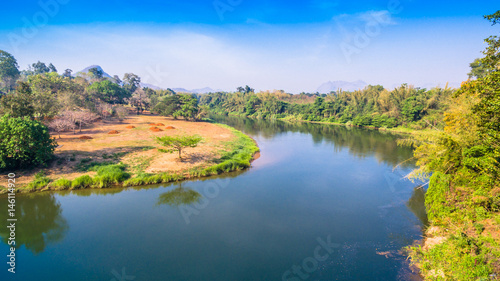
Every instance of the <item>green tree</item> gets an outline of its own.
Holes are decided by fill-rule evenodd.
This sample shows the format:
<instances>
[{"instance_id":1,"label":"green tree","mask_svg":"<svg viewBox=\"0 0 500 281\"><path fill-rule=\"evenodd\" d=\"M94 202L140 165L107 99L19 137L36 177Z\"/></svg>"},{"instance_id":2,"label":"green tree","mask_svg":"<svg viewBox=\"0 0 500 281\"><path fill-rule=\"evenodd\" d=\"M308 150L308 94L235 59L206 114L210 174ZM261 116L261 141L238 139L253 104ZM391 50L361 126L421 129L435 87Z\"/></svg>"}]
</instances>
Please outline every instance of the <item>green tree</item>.
<instances>
[{"instance_id":1,"label":"green tree","mask_svg":"<svg viewBox=\"0 0 500 281\"><path fill-rule=\"evenodd\" d=\"M71 80L72 76L72 72L74 72L70 69L66 69L63 74L62 76L65 78L70 78Z\"/></svg>"},{"instance_id":2,"label":"green tree","mask_svg":"<svg viewBox=\"0 0 500 281\"><path fill-rule=\"evenodd\" d=\"M484 40L489 45L483 53L485 57L481 59L481 63L486 67L495 71L500 71L500 36L491 36ZM484 18L490 21L494 25L500 22L500 10L493 14L484 16Z\"/></svg>"},{"instance_id":3,"label":"green tree","mask_svg":"<svg viewBox=\"0 0 500 281\"><path fill-rule=\"evenodd\" d=\"M484 77L494 69L490 68L489 68L482 63L481 59L477 58L479 59L475 59L470 65L471 70L468 74L469 78L482 78Z\"/></svg>"},{"instance_id":4,"label":"green tree","mask_svg":"<svg viewBox=\"0 0 500 281\"><path fill-rule=\"evenodd\" d=\"M101 80L103 81L96 82L92 84L87 88L87 92L92 100L99 100L108 103L117 104L121 104L125 103L125 99L129 98L130 94L119 86L119 85L112 82L108 80Z\"/></svg>"},{"instance_id":5,"label":"green tree","mask_svg":"<svg viewBox=\"0 0 500 281\"><path fill-rule=\"evenodd\" d=\"M128 91L131 94L135 92L137 88L139 88L141 82L141 78L137 75L132 73L125 73L123 79L124 86L123 84L124 89Z\"/></svg>"},{"instance_id":6,"label":"green tree","mask_svg":"<svg viewBox=\"0 0 500 281\"><path fill-rule=\"evenodd\" d=\"M57 144L54 139L50 136L48 128L38 121L32 120L28 117L12 117L9 115L4 115L0 120L0 169L7 170L32 167L35 165L45 165L53 158L53 154Z\"/></svg>"},{"instance_id":7,"label":"green tree","mask_svg":"<svg viewBox=\"0 0 500 281\"><path fill-rule=\"evenodd\" d=\"M23 117L25 116L30 117L34 117L35 113L35 109L33 105L34 97L31 89L28 83L20 82L17 87L16 90L0 97L0 108L3 114L8 114L13 117Z\"/></svg>"},{"instance_id":8,"label":"green tree","mask_svg":"<svg viewBox=\"0 0 500 281\"><path fill-rule=\"evenodd\" d=\"M10 53L0 50L0 90L11 91L14 87L15 83L20 76L20 72L18 66L17 61Z\"/></svg>"},{"instance_id":9,"label":"green tree","mask_svg":"<svg viewBox=\"0 0 500 281\"><path fill-rule=\"evenodd\" d=\"M157 137L156 139L159 144L166 147L166 149L159 149L159 151L167 153L171 153L178 152L179 158L182 162L182 152L184 149L189 147L194 148L203 140L201 136L195 135L184 135L182 136L169 136Z\"/></svg>"},{"instance_id":10,"label":"green tree","mask_svg":"<svg viewBox=\"0 0 500 281\"><path fill-rule=\"evenodd\" d=\"M97 67L92 67L94 68L90 68L88 72L93 79L98 81L102 79L104 74L103 70Z\"/></svg>"},{"instance_id":11,"label":"green tree","mask_svg":"<svg viewBox=\"0 0 500 281\"><path fill-rule=\"evenodd\" d=\"M45 63L38 61L39 62L35 63L32 64L30 69L34 75L38 74L42 74L46 73L51 72L51 68L48 67ZM51 63L50 65L52 65Z\"/></svg>"}]
</instances>

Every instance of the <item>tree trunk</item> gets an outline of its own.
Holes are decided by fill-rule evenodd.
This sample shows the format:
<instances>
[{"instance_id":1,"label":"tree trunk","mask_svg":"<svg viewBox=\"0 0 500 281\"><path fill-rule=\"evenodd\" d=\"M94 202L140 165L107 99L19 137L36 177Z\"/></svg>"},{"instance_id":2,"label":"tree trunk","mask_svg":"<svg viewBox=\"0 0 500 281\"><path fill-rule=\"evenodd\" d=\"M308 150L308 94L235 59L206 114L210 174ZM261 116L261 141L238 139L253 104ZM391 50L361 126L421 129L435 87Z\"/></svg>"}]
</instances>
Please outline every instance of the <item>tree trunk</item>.
<instances>
[{"instance_id":1,"label":"tree trunk","mask_svg":"<svg viewBox=\"0 0 500 281\"><path fill-rule=\"evenodd\" d=\"M181 149L178 150L179 156L179 157L181 160L182 161L181 153Z\"/></svg>"}]
</instances>

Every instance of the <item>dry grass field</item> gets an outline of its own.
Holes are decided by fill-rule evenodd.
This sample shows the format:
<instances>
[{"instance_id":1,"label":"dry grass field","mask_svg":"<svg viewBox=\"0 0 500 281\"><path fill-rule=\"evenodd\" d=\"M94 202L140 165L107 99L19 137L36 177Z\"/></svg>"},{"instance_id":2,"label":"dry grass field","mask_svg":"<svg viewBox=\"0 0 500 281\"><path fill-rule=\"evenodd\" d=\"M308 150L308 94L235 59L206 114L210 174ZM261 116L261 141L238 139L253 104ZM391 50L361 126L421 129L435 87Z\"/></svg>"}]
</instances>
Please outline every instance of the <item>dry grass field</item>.
<instances>
[{"instance_id":1,"label":"dry grass field","mask_svg":"<svg viewBox=\"0 0 500 281\"><path fill-rule=\"evenodd\" d=\"M126 164L135 172L143 171L149 173L165 172L169 171L178 172L200 166L204 167L210 165L210 160L214 159L223 148L225 143L234 139L234 134L229 130L210 123L202 122L191 122L147 114L143 115L132 115L121 122L117 120L105 120L97 122L90 127L82 129L82 132L66 132L61 134L60 139L58 134L53 134L59 145L55 152L56 159L49 167L16 172L17 184L24 185L34 180L35 174L43 170L47 176L53 179L64 178L71 180L85 174L92 175L96 172L84 172L82 168L86 165L105 162L111 162L115 163L122 162ZM157 148L162 147L155 141L155 137L170 135L181 135L184 134L192 135L197 134L203 137L203 141L195 148L189 148L183 151L183 161L180 161L176 153L171 154L159 152Z\"/></svg>"}]
</instances>

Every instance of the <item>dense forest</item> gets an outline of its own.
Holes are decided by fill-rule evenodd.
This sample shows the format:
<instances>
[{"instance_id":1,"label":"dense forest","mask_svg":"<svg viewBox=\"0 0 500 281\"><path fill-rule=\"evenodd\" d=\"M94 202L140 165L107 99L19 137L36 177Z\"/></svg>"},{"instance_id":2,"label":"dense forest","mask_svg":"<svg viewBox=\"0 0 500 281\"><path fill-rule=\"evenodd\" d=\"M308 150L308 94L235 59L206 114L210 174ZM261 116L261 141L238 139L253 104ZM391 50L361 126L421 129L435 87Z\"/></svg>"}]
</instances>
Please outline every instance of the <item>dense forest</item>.
<instances>
[{"instance_id":1,"label":"dense forest","mask_svg":"<svg viewBox=\"0 0 500 281\"><path fill-rule=\"evenodd\" d=\"M449 99L455 90L448 88L421 89L404 84L399 87L390 91L379 85L373 86L371 85L357 91L345 92L341 90L327 94L318 94L302 93L298 95L289 94L282 91L264 92L255 93L249 86L238 88L238 92L230 93L211 93L200 96L200 105L208 107L208 111L219 114L226 114L267 119L278 119L343 123L350 125L380 127L390 128L403 125L415 129L421 129L431 127L443 127L442 119L443 113L447 108Z\"/></svg>"}]
</instances>

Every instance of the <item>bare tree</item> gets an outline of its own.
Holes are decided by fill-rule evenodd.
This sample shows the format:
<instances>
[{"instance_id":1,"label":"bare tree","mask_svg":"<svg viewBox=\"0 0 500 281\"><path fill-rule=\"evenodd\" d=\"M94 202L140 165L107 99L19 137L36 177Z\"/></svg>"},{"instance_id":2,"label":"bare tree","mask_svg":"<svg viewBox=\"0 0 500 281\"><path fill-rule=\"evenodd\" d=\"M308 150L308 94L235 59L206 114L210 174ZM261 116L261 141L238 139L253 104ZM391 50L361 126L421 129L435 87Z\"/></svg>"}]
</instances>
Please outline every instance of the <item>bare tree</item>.
<instances>
[{"instance_id":1,"label":"bare tree","mask_svg":"<svg viewBox=\"0 0 500 281\"><path fill-rule=\"evenodd\" d=\"M68 111L64 111L61 116L61 119L65 119L66 120L72 124L73 133L76 134L76 125L75 127L76 121L76 116L75 111L71 111L67 110Z\"/></svg>"},{"instance_id":2,"label":"bare tree","mask_svg":"<svg viewBox=\"0 0 500 281\"><path fill-rule=\"evenodd\" d=\"M112 115L113 111L112 105L107 103L100 103L96 106L99 116L100 116L104 119L109 116Z\"/></svg>"},{"instance_id":3,"label":"bare tree","mask_svg":"<svg viewBox=\"0 0 500 281\"><path fill-rule=\"evenodd\" d=\"M135 107L136 107L137 112L137 116L140 112L143 112L149 104L150 101L147 95L142 88L137 88L132 95L132 96L129 100L130 104Z\"/></svg>"},{"instance_id":4,"label":"bare tree","mask_svg":"<svg viewBox=\"0 0 500 281\"><path fill-rule=\"evenodd\" d=\"M63 117L54 120L49 123L49 128L57 132L59 136L60 139L61 137L61 132L69 130L74 128L75 126L75 124L69 120Z\"/></svg>"},{"instance_id":5,"label":"bare tree","mask_svg":"<svg viewBox=\"0 0 500 281\"><path fill-rule=\"evenodd\" d=\"M128 113L128 109L123 106L115 106L114 109L114 111L119 120L121 121L127 117L129 112Z\"/></svg>"},{"instance_id":6,"label":"bare tree","mask_svg":"<svg viewBox=\"0 0 500 281\"><path fill-rule=\"evenodd\" d=\"M82 129L82 125L88 125L96 121L99 117L94 113L87 111L74 111L73 114L75 122L78 123L79 127L79 131L80 133Z\"/></svg>"}]
</instances>

